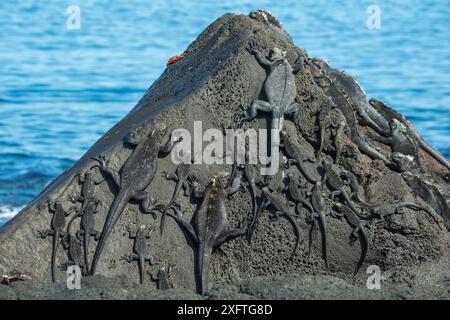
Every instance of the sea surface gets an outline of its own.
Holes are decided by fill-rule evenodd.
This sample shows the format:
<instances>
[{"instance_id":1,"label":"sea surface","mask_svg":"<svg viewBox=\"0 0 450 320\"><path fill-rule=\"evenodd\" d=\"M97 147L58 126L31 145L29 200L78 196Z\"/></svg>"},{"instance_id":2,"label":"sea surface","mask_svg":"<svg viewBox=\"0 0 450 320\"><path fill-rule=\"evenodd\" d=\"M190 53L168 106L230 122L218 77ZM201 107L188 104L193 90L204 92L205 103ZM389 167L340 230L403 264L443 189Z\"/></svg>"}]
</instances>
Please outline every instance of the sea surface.
<instances>
[{"instance_id":1,"label":"sea surface","mask_svg":"<svg viewBox=\"0 0 450 320\"><path fill-rule=\"evenodd\" d=\"M247 13L258 8L268 8L284 25L297 45L307 50L310 56L329 60L333 66L345 69L363 85L369 97L379 98L406 115L416 126L423 137L449 158L450 151L450 2L421 0L389 1L331 1L320 0L270 1L174 1L162 0L140 1L135 0L119 1L38 1L23 0L19 1L0 1L0 225L12 217L53 179L69 167L104 133L131 110L146 90L163 71L168 58L183 51L209 24L226 12ZM71 4L80 7L80 29L67 29L67 9ZM371 13L366 11L370 5L377 5L380 10L381 29L369 29L366 23Z\"/></svg>"}]
</instances>

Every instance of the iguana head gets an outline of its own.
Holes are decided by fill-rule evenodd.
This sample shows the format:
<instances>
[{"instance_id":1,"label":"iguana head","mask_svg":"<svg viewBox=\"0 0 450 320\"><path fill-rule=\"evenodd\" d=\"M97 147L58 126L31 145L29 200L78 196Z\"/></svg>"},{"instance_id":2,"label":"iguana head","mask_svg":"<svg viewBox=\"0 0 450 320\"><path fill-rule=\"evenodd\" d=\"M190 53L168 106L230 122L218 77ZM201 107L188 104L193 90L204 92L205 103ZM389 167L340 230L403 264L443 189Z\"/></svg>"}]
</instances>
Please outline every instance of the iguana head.
<instances>
[{"instance_id":1,"label":"iguana head","mask_svg":"<svg viewBox=\"0 0 450 320\"><path fill-rule=\"evenodd\" d=\"M160 121L156 122L155 121L153 128L150 132L150 137L154 137L158 138L159 142L163 138L167 131L167 126L162 122L158 122Z\"/></svg>"},{"instance_id":2,"label":"iguana head","mask_svg":"<svg viewBox=\"0 0 450 320\"><path fill-rule=\"evenodd\" d=\"M275 62L273 61L284 60L286 57L286 51L282 51L282 50L276 47L275 47L271 49L269 53L269 57L268 57L270 61Z\"/></svg>"},{"instance_id":3,"label":"iguana head","mask_svg":"<svg viewBox=\"0 0 450 320\"><path fill-rule=\"evenodd\" d=\"M212 187L215 189L222 190L220 189L225 189L227 182L226 184L225 178L230 174L227 172L223 171L221 172L220 172L212 178Z\"/></svg>"},{"instance_id":4,"label":"iguana head","mask_svg":"<svg viewBox=\"0 0 450 320\"><path fill-rule=\"evenodd\" d=\"M390 125L392 133L405 133L406 131L406 126L404 126L401 122L396 119L392 119L390 123Z\"/></svg>"},{"instance_id":5,"label":"iguana head","mask_svg":"<svg viewBox=\"0 0 450 320\"><path fill-rule=\"evenodd\" d=\"M332 163L326 160L322 160L322 165L326 172L327 171L328 171L332 169Z\"/></svg>"},{"instance_id":6,"label":"iguana head","mask_svg":"<svg viewBox=\"0 0 450 320\"><path fill-rule=\"evenodd\" d=\"M266 24L275 26L281 29L283 29L282 25L281 24L278 20L278 19L273 16L270 12L270 11L263 9L259 9L254 11L250 12L249 17L258 21L262 22Z\"/></svg>"},{"instance_id":7,"label":"iguana head","mask_svg":"<svg viewBox=\"0 0 450 320\"><path fill-rule=\"evenodd\" d=\"M412 156L406 155L402 153L398 152L394 152L391 154L391 158L394 163L397 164L397 165L401 172L406 171L411 167L414 162L414 158Z\"/></svg>"}]
</instances>

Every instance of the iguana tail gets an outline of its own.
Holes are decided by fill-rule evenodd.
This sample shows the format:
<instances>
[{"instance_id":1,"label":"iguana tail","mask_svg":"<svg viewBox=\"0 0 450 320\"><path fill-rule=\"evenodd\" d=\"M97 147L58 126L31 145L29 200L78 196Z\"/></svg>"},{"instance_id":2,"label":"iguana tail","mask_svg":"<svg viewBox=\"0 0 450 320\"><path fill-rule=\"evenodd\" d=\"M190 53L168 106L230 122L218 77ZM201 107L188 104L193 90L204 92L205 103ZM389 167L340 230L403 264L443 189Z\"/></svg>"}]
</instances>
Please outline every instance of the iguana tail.
<instances>
[{"instance_id":1,"label":"iguana tail","mask_svg":"<svg viewBox=\"0 0 450 320\"><path fill-rule=\"evenodd\" d=\"M52 282L55 282L56 280L56 257L58 245L59 235L59 231L57 230L56 229L53 235L52 244L51 271L52 278Z\"/></svg>"},{"instance_id":2,"label":"iguana tail","mask_svg":"<svg viewBox=\"0 0 450 320\"><path fill-rule=\"evenodd\" d=\"M362 226L358 231L359 236L358 236L360 243L361 249L361 253L360 258L354 271L353 277L355 277L359 271L366 257L368 250L368 241L366 233L363 228Z\"/></svg>"},{"instance_id":3,"label":"iguana tail","mask_svg":"<svg viewBox=\"0 0 450 320\"><path fill-rule=\"evenodd\" d=\"M141 255L139 257L139 262L138 266L139 270L140 284L143 284L144 280L144 275L145 261L145 257Z\"/></svg>"},{"instance_id":4,"label":"iguana tail","mask_svg":"<svg viewBox=\"0 0 450 320\"><path fill-rule=\"evenodd\" d=\"M354 206L352 201L350 199L347 193L343 190L342 189L341 194L345 200L347 204L352 210L354 212L358 215L360 215L359 210Z\"/></svg>"},{"instance_id":5,"label":"iguana tail","mask_svg":"<svg viewBox=\"0 0 450 320\"><path fill-rule=\"evenodd\" d=\"M86 233L86 230L83 236L84 255L85 269L86 274L89 274L89 264L88 259L89 253L89 249L90 235Z\"/></svg>"},{"instance_id":6,"label":"iguana tail","mask_svg":"<svg viewBox=\"0 0 450 320\"><path fill-rule=\"evenodd\" d=\"M318 181L310 175L307 171L303 163L301 162L297 162L298 167L301 172L310 183L314 184Z\"/></svg>"},{"instance_id":7,"label":"iguana tail","mask_svg":"<svg viewBox=\"0 0 450 320\"><path fill-rule=\"evenodd\" d=\"M423 207L414 203L405 203L401 206L406 207L415 210L422 210L426 212L441 229L443 229L442 228L439 222L431 211L426 208Z\"/></svg>"},{"instance_id":8,"label":"iguana tail","mask_svg":"<svg viewBox=\"0 0 450 320\"><path fill-rule=\"evenodd\" d=\"M415 137L419 144L421 148L427 152L429 154L436 160L446 167L446 168L450 170L450 163L443 155L433 148L426 142L417 134L416 133Z\"/></svg>"},{"instance_id":9,"label":"iguana tail","mask_svg":"<svg viewBox=\"0 0 450 320\"><path fill-rule=\"evenodd\" d=\"M209 248L204 244L200 244L198 250L198 268L199 272L198 273L199 281L198 290L199 294L204 295L205 291L208 289L209 267L210 259L212 251L213 250Z\"/></svg>"},{"instance_id":10,"label":"iguana tail","mask_svg":"<svg viewBox=\"0 0 450 320\"><path fill-rule=\"evenodd\" d=\"M298 248L300 239L300 230L298 225L294 218L288 213L287 214L286 212L282 214L290 221L294 228L296 239L295 245L292 253L290 257L293 258L294 254L295 254Z\"/></svg>"},{"instance_id":11,"label":"iguana tail","mask_svg":"<svg viewBox=\"0 0 450 320\"><path fill-rule=\"evenodd\" d=\"M327 254L327 250L326 225L326 219L324 214L322 211L318 213L318 218L319 226L321 234L322 250L322 256L324 260L325 264L325 266L328 270Z\"/></svg>"},{"instance_id":12,"label":"iguana tail","mask_svg":"<svg viewBox=\"0 0 450 320\"><path fill-rule=\"evenodd\" d=\"M111 206L105 222L103 228L100 238L98 242L91 267L91 275L95 274L97 264L98 264L101 255L111 232L122 213L129 200L129 197L125 191L121 190L117 195Z\"/></svg>"}]
</instances>

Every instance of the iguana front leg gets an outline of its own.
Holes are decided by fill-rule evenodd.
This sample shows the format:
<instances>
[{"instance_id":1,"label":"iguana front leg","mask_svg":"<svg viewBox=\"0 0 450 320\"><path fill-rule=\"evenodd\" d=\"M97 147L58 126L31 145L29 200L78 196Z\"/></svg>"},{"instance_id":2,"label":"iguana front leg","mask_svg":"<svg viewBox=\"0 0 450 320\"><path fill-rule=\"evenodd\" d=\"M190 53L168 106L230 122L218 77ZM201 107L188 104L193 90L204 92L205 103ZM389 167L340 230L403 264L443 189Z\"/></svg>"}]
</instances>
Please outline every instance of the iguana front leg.
<instances>
[{"instance_id":1,"label":"iguana front leg","mask_svg":"<svg viewBox=\"0 0 450 320\"><path fill-rule=\"evenodd\" d=\"M181 142L184 139L181 137L172 137L172 135L171 134L168 140L164 145L160 146L159 152L162 153L169 153L177 143Z\"/></svg>"},{"instance_id":2,"label":"iguana front leg","mask_svg":"<svg viewBox=\"0 0 450 320\"><path fill-rule=\"evenodd\" d=\"M100 163L100 167L101 171L110 176L113 180L117 187L120 187L121 183L121 179L119 173L113 169L108 166L106 162L106 157L102 155L99 156L91 159L97 161Z\"/></svg>"},{"instance_id":3,"label":"iguana front leg","mask_svg":"<svg viewBox=\"0 0 450 320\"><path fill-rule=\"evenodd\" d=\"M372 139L376 141L380 142L384 144L391 145L393 141L392 137L384 137L374 133L369 133L371 132L367 133L367 136Z\"/></svg>"},{"instance_id":4,"label":"iguana front leg","mask_svg":"<svg viewBox=\"0 0 450 320\"><path fill-rule=\"evenodd\" d=\"M141 206L145 213L151 213L155 219L157 214L153 212L156 210L162 210L164 207L164 205L160 204L157 203L157 201L152 199L150 195L146 192L145 191L142 191L135 193L132 198L136 200L141 202Z\"/></svg>"},{"instance_id":5,"label":"iguana front leg","mask_svg":"<svg viewBox=\"0 0 450 320\"><path fill-rule=\"evenodd\" d=\"M176 182L178 182L179 179L176 173L168 173L167 171L163 171L162 174L163 177L168 180L172 180Z\"/></svg>"},{"instance_id":6,"label":"iguana front leg","mask_svg":"<svg viewBox=\"0 0 450 320\"><path fill-rule=\"evenodd\" d=\"M300 105L297 103L292 103L292 104L288 106L284 114L287 115L291 117L296 117L298 114L300 109Z\"/></svg>"},{"instance_id":7,"label":"iguana front leg","mask_svg":"<svg viewBox=\"0 0 450 320\"><path fill-rule=\"evenodd\" d=\"M134 253L127 256L127 255L122 256L120 259L125 261L129 263L131 263L133 261L139 260L139 256L136 254Z\"/></svg>"},{"instance_id":8,"label":"iguana front leg","mask_svg":"<svg viewBox=\"0 0 450 320\"><path fill-rule=\"evenodd\" d=\"M247 50L249 53L253 54L259 63L264 66L272 66L273 64L274 63L269 60L260 52L258 47L255 41L253 39L251 42L250 40Z\"/></svg>"}]
</instances>

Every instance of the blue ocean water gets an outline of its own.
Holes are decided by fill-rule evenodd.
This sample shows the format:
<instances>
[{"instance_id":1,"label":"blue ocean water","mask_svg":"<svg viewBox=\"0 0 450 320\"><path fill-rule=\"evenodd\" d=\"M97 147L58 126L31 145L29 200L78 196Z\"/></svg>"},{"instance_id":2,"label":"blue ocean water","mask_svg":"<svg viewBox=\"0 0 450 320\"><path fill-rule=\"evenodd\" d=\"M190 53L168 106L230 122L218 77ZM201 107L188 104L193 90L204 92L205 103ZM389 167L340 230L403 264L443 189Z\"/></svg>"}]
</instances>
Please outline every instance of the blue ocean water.
<instances>
[{"instance_id":1,"label":"blue ocean water","mask_svg":"<svg viewBox=\"0 0 450 320\"><path fill-rule=\"evenodd\" d=\"M162 0L140 1L136 0L118 1L22 1L0 1L0 225L10 218L48 183L69 167L105 132L134 107L149 86L163 72L167 58L183 51L206 26L226 12L246 13L258 8L266 8L279 18L298 46L305 48L310 55L329 60L334 66L344 69L358 79L370 97L381 98L411 119L422 135L449 158L450 150L450 2L425 0L383 1L327 1L323 0L267 1L178 1ZM378 5L381 13L381 29L370 29L366 27L368 5ZM67 9L72 4L80 7L81 29L67 30Z\"/></svg>"}]
</instances>

